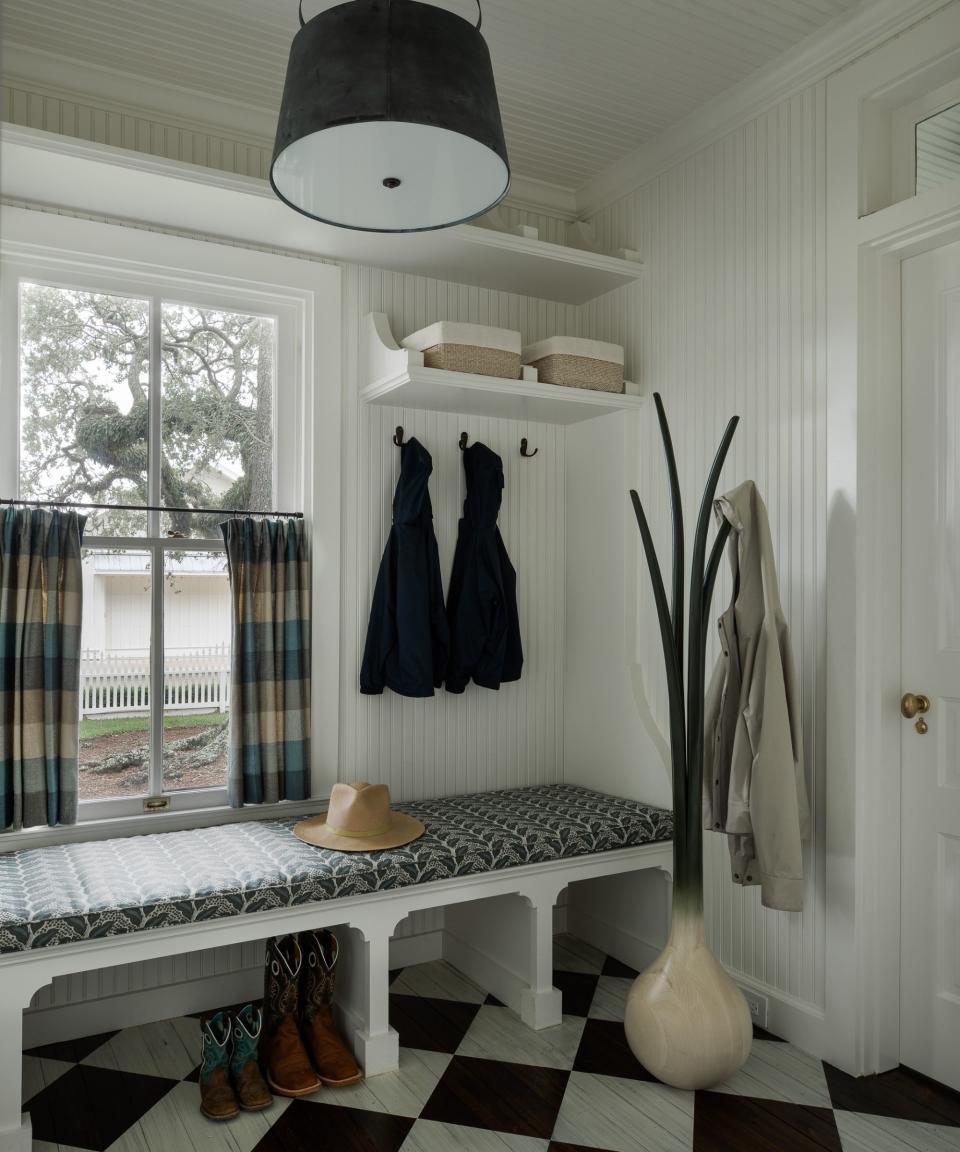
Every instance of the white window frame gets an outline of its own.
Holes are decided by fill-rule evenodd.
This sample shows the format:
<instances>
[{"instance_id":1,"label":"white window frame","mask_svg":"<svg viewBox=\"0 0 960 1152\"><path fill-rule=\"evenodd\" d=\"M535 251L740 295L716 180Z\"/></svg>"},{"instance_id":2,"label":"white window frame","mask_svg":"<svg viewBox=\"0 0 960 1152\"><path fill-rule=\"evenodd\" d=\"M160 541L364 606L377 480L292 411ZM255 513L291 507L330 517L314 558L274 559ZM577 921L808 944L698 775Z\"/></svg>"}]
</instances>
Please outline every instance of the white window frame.
<instances>
[{"instance_id":1,"label":"white window frame","mask_svg":"<svg viewBox=\"0 0 960 1152\"><path fill-rule=\"evenodd\" d=\"M315 558L313 584L312 735L311 796L325 796L337 773L339 562L340 298L339 269L330 265L188 238L25 209L5 209L0 254L0 345L5 350L0 360L0 411L18 416L0 421L0 496L18 496L19 430L19 285L24 281L149 299L152 329L159 337L159 301L202 305L277 318L274 423L274 510L304 512ZM226 787L163 792L169 804L158 813L144 811L145 796L80 802L77 827L116 826L175 826L237 815L227 804ZM150 552L153 582L153 637L162 637L163 558L170 544L160 537L160 514L153 513L146 537L87 537L84 544ZM154 750L148 797L161 779L162 708L151 711ZM150 376L153 396L159 398L160 344L158 337L151 343ZM13 833L12 839L44 842L64 838L59 829ZM176 541L177 550L217 551L217 541L190 539ZM163 645L152 643L151 683L162 675ZM275 808L290 812L292 804L244 809L243 814L259 816Z\"/></svg>"}]
</instances>

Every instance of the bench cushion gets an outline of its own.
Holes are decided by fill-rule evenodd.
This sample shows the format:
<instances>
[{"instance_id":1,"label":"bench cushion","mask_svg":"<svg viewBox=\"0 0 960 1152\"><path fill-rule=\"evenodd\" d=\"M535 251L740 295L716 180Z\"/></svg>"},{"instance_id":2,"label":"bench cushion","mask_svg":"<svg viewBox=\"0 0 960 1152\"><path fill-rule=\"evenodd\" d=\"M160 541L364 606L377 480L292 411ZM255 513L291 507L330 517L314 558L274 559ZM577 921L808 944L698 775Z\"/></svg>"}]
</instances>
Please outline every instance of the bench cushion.
<instances>
[{"instance_id":1,"label":"bench cushion","mask_svg":"<svg viewBox=\"0 0 960 1152\"><path fill-rule=\"evenodd\" d=\"M22 850L0 855L0 953L21 951L350 896L669 840L672 835L672 816L668 811L571 785L546 785L398 805L426 825L426 834L409 846L372 853L346 854L307 845L293 835L294 820L247 821L206 828Z\"/></svg>"}]
</instances>

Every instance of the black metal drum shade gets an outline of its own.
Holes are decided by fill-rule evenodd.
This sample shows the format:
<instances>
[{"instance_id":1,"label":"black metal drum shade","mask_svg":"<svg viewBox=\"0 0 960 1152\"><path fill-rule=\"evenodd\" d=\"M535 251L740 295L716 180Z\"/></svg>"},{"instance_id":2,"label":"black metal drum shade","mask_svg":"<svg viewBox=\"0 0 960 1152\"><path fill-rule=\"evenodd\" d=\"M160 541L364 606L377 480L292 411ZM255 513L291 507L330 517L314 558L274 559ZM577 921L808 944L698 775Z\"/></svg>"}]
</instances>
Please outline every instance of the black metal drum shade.
<instances>
[{"instance_id":1,"label":"black metal drum shade","mask_svg":"<svg viewBox=\"0 0 960 1152\"><path fill-rule=\"evenodd\" d=\"M500 201L508 189L510 174L489 51L480 31L458 15L419 0L351 0L320 13L301 27L291 46L270 177L275 192L290 206L314 219L349 228L390 232L417 231L453 225L483 213Z\"/></svg>"}]
</instances>

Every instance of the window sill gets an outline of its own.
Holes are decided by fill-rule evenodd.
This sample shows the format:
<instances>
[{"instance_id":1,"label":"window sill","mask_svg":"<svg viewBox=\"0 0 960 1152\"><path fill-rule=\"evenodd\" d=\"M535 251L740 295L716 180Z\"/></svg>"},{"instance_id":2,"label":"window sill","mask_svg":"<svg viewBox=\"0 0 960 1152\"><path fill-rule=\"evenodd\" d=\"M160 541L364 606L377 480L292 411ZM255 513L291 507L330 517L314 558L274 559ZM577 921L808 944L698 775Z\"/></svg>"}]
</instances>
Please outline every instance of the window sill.
<instances>
[{"instance_id":1,"label":"window sill","mask_svg":"<svg viewBox=\"0 0 960 1152\"><path fill-rule=\"evenodd\" d=\"M242 821L287 819L314 814L326 807L327 796L320 796L306 801L247 806L237 809L222 805L184 811L165 811L96 819L82 820L75 824L52 827L34 827L15 832L0 833L0 854L17 850L162 832L178 831Z\"/></svg>"}]
</instances>

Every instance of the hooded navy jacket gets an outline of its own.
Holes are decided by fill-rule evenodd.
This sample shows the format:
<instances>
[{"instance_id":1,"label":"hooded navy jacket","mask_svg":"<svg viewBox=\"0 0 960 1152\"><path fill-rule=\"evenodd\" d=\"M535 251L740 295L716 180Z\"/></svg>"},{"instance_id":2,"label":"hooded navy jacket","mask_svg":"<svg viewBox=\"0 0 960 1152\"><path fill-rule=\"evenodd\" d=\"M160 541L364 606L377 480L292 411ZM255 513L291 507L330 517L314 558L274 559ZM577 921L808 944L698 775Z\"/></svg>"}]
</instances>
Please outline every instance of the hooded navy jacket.
<instances>
[{"instance_id":1,"label":"hooded navy jacket","mask_svg":"<svg viewBox=\"0 0 960 1152\"><path fill-rule=\"evenodd\" d=\"M448 692L461 693L470 679L481 686L498 690L501 683L520 679L523 660L516 595L516 573L508 557L497 524L504 482L501 458L483 443L476 443L463 451L467 493L461 518L448 595L448 615L451 641L450 662L445 685Z\"/></svg>"},{"instance_id":2,"label":"hooded navy jacket","mask_svg":"<svg viewBox=\"0 0 960 1152\"><path fill-rule=\"evenodd\" d=\"M401 447L401 469L393 503L393 523L381 563L373 598L360 677L361 693L381 694L385 686L403 696L428 697L442 684L448 664L449 636L428 485L432 467L432 457L418 441L412 438Z\"/></svg>"}]
</instances>

